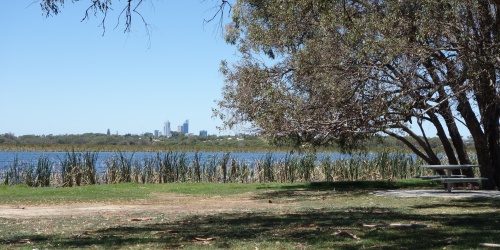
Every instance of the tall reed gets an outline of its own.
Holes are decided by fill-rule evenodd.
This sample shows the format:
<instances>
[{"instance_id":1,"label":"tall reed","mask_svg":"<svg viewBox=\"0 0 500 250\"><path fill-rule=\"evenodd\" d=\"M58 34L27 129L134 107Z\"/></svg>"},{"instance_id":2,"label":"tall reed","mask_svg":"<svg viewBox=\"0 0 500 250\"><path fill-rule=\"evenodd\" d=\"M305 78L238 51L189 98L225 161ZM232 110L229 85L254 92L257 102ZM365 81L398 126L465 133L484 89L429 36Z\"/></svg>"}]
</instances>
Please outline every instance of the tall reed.
<instances>
[{"instance_id":1,"label":"tall reed","mask_svg":"<svg viewBox=\"0 0 500 250\"><path fill-rule=\"evenodd\" d=\"M334 177L332 173L333 171L333 164L332 164L330 156L325 156L327 157L323 158L320 164L324 176L324 180L328 182L332 182L334 181Z\"/></svg>"},{"instance_id":2,"label":"tall reed","mask_svg":"<svg viewBox=\"0 0 500 250\"><path fill-rule=\"evenodd\" d=\"M297 171L299 164L299 160L297 157L293 157L292 154L287 154L285 158L284 165L286 169L285 168L286 175L282 182L289 182L293 183L297 181Z\"/></svg>"},{"instance_id":3,"label":"tall reed","mask_svg":"<svg viewBox=\"0 0 500 250\"><path fill-rule=\"evenodd\" d=\"M135 152L130 155L130 157L127 157L125 153L124 153L120 151L118 153L118 158L120 165L118 165L121 171L120 172L120 178L119 182L125 182L127 183L132 181L132 163Z\"/></svg>"},{"instance_id":4,"label":"tall reed","mask_svg":"<svg viewBox=\"0 0 500 250\"><path fill-rule=\"evenodd\" d=\"M177 173L177 177L175 181L176 182L185 182L189 180L187 179L192 179L188 177L189 171L189 165L187 162L187 157L185 152L181 152L178 156L177 161L176 161L173 163Z\"/></svg>"},{"instance_id":5,"label":"tall reed","mask_svg":"<svg viewBox=\"0 0 500 250\"><path fill-rule=\"evenodd\" d=\"M265 156L256 162L259 181L260 182L273 182L274 180L274 175L273 168L274 162L272 153L267 153Z\"/></svg>"},{"instance_id":6,"label":"tall reed","mask_svg":"<svg viewBox=\"0 0 500 250\"><path fill-rule=\"evenodd\" d=\"M124 182L150 183L185 182L237 183L274 182L291 182L358 180L389 180L411 178L416 175L421 175L426 171L419 167L423 162L411 155L386 152L372 155L353 155L338 159L328 155L322 158L315 154L298 154L286 153L283 158L278 158L272 153L267 153L261 158L250 160L241 160L231 156L229 152L202 157L201 153L197 152L190 156L185 152L153 152L141 159L134 153L116 152L108 159L104 159L103 163L104 169L98 174L98 152L77 152L73 151L66 152L63 158L56 165L47 158L40 158L37 164L31 164L22 168L20 161L16 159L8 169L2 182L11 185L25 183L31 186L58 186L69 187L81 185L92 185L102 183L110 184ZM54 166L60 166L60 178L51 177L50 173L56 173Z\"/></svg>"},{"instance_id":7,"label":"tall reed","mask_svg":"<svg viewBox=\"0 0 500 250\"><path fill-rule=\"evenodd\" d=\"M228 174L228 179L227 181L231 183L238 183L242 181L242 167L241 162L238 162L236 158L231 158L229 166L230 166Z\"/></svg>"},{"instance_id":8,"label":"tall reed","mask_svg":"<svg viewBox=\"0 0 500 250\"><path fill-rule=\"evenodd\" d=\"M98 152L85 152L83 155L83 164L85 168L84 168L83 172L88 184L93 185L97 183L96 169L96 165L98 157Z\"/></svg>"},{"instance_id":9,"label":"tall reed","mask_svg":"<svg viewBox=\"0 0 500 250\"><path fill-rule=\"evenodd\" d=\"M227 166L229 161L230 155L230 154L231 153L228 152L224 153L221 160L221 164L222 178L222 182L225 183L226 183L227 177Z\"/></svg>"},{"instance_id":10,"label":"tall reed","mask_svg":"<svg viewBox=\"0 0 500 250\"><path fill-rule=\"evenodd\" d=\"M118 158L117 159L116 155L111 158L106 160L104 163L106 167L105 175L104 177L105 183L110 184L114 184L120 182L120 176L121 176Z\"/></svg>"},{"instance_id":11,"label":"tall reed","mask_svg":"<svg viewBox=\"0 0 500 250\"><path fill-rule=\"evenodd\" d=\"M192 163L192 167L194 171L194 181L197 182L201 182L202 180L201 159L201 155L199 152L195 152Z\"/></svg>"},{"instance_id":12,"label":"tall reed","mask_svg":"<svg viewBox=\"0 0 500 250\"><path fill-rule=\"evenodd\" d=\"M6 176L4 182L5 185L15 185L22 184L23 182L21 164L16 154L14 158L12 165L10 166L6 173Z\"/></svg>"},{"instance_id":13,"label":"tall reed","mask_svg":"<svg viewBox=\"0 0 500 250\"><path fill-rule=\"evenodd\" d=\"M141 178L142 183L156 183L158 178L154 177L157 175L157 168L158 164L157 157L153 157L151 154L150 156L143 159L143 165L141 174Z\"/></svg>"},{"instance_id":14,"label":"tall reed","mask_svg":"<svg viewBox=\"0 0 500 250\"><path fill-rule=\"evenodd\" d=\"M165 153L163 157L162 156L162 161L161 165L164 178L163 177L163 181L164 183L171 182L175 182L178 176L178 171L176 171L175 166L178 158L177 153L170 151L166 153Z\"/></svg>"},{"instance_id":15,"label":"tall reed","mask_svg":"<svg viewBox=\"0 0 500 250\"><path fill-rule=\"evenodd\" d=\"M32 187L36 187L37 183L36 167L34 163L31 160L28 165L22 170L24 178L24 183L29 186Z\"/></svg>"},{"instance_id":16,"label":"tall reed","mask_svg":"<svg viewBox=\"0 0 500 250\"><path fill-rule=\"evenodd\" d=\"M215 154L211 156L209 156L205 162L204 161L203 168L205 173L204 176L207 182L217 182L218 178L217 177L217 165L218 160Z\"/></svg>"},{"instance_id":17,"label":"tall reed","mask_svg":"<svg viewBox=\"0 0 500 250\"><path fill-rule=\"evenodd\" d=\"M79 176L77 176L77 172L79 171L81 164L81 160L79 154L80 153L75 152L74 149L71 152L69 151L66 152L64 159L60 159L61 171L62 186L65 187L72 187L75 183L80 184Z\"/></svg>"},{"instance_id":18,"label":"tall reed","mask_svg":"<svg viewBox=\"0 0 500 250\"><path fill-rule=\"evenodd\" d=\"M52 175L53 162L49 158L45 156L40 156L37 161L35 165L32 161L22 168L19 167L18 159L15 159L12 167L11 168L11 174L7 176L12 180L18 178L18 180L16 180L16 184L21 184L23 183L31 187L49 187ZM17 176L14 179L13 176Z\"/></svg>"},{"instance_id":19,"label":"tall reed","mask_svg":"<svg viewBox=\"0 0 500 250\"><path fill-rule=\"evenodd\" d=\"M314 177L314 173L316 158L317 158L315 154L308 154L306 155L300 159L298 168L300 171L300 175L302 180L305 181L311 181Z\"/></svg>"},{"instance_id":20,"label":"tall reed","mask_svg":"<svg viewBox=\"0 0 500 250\"><path fill-rule=\"evenodd\" d=\"M52 173L52 170L53 162L47 157L40 156L37 163L36 170L36 181L35 186L42 187L49 187Z\"/></svg>"}]
</instances>

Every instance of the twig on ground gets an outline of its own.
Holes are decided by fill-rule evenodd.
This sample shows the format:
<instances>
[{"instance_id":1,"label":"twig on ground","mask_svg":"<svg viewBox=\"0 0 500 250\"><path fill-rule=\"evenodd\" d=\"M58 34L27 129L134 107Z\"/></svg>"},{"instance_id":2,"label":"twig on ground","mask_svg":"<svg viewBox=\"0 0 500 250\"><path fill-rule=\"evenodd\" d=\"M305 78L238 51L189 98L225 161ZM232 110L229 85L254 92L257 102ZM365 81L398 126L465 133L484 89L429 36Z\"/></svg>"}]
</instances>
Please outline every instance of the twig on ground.
<instances>
[{"instance_id":1,"label":"twig on ground","mask_svg":"<svg viewBox=\"0 0 500 250\"><path fill-rule=\"evenodd\" d=\"M500 244L490 243L481 243L478 245L485 247L496 248L500 248Z\"/></svg>"},{"instance_id":2,"label":"twig on ground","mask_svg":"<svg viewBox=\"0 0 500 250\"><path fill-rule=\"evenodd\" d=\"M431 227L431 225L419 224L406 224L396 223L393 223L389 224L362 224L363 227L377 227L375 228L382 227L399 227L420 228L424 228Z\"/></svg>"},{"instance_id":3,"label":"twig on ground","mask_svg":"<svg viewBox=\"0 0 500 250\"><path fill-rule=\"evenodd\" d=\"M151 217L147 217L149 218L131 218L127 220L129 221L148 221L154 219Z\"/></svg>"},{"instance_id":4,"label":"twig on ground","mask_svg":"<svg viewBox=\"0 0 500 250\"><path fill-rule=\"evenodd\" d=\"M357 236L353 233L351 231L343 230L338 230L331 235L345 235L353 238L357 240L361 240L361 238Z\"/></svg>"}]
</instances>

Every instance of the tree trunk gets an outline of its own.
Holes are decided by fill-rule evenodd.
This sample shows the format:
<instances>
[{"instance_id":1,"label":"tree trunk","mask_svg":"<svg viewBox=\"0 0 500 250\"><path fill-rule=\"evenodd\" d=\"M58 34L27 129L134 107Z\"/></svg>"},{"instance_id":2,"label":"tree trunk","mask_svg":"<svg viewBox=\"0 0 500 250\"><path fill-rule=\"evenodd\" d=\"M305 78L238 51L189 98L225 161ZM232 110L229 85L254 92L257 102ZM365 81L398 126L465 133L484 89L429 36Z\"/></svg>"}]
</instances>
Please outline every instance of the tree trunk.
<instances>
[{"instance_id":1,"label":"tree trunk","mask_svg":"<svg viewBox=\"0 0 500 250\"><path fill-rule=\"evenodd\" d=\"M499 169L500 163L500 155L499 134L499 108L497 104L491 103L486 109L484 113L483 121L483 125L485 128L485 135L487 143L488 151L488 155L490 159L490 163L488 166L488 175L491 176L488 182L492 182L489 185L489 189L493 189L497 188L500 183L500 173Z\"/></svg>"},{"instance_id":2,"label":"tree trunk","mask_svg":"<svg viewBox=\"0 0 500 250\"><path fill-rule=\"evenodd\" d=\"M492 161L490 158L489 149L485 134L481 128L481 126L465 94L459 94L457 110L459 111L465 122L473 139L477 157L480 167L481 177L488 178L488 181L482 181L483 188L488 189L496 189L495 175L492 170Z\"/></svg>"}]
</instances>

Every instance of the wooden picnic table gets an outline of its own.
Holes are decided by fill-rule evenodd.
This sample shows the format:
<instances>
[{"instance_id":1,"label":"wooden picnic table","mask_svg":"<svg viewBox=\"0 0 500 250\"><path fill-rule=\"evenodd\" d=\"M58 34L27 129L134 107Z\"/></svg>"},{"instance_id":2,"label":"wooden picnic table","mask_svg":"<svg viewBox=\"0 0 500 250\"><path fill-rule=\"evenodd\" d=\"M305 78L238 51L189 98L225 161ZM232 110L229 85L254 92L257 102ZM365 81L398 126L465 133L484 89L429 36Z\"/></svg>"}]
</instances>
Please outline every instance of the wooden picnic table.
<instances>
[{"instance_id":1,"label":"wooden picnic table","mask_svg":"<svg viewBox=\"0 0 500 250\"><path fill-rule=\"evenodd\" d=\"M436 178L431 178L431 180L441 181L442 183L446 183L447 185L447 192L451 192L452 184L456 183L477 182L483 180L487 180L487 178L469 178L465 177L462 175L452 175L452 171L454 170L461 169L468 169L476 167L481 167L478 165L422 165L421 167L434 170L443 170L447 173L446 174L445 176L436 176Z\"/></svg>"}]
</instances>

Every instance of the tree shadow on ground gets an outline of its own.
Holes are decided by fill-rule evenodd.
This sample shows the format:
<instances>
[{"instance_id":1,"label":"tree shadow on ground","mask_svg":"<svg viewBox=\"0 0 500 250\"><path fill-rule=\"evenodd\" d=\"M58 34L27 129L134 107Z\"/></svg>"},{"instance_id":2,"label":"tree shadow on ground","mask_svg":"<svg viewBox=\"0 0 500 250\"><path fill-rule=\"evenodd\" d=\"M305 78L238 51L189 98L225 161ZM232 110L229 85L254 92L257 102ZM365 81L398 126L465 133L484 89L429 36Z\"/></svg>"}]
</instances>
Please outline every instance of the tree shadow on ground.
<instances>
[{"instance_id":1,"label":"tree shadow on ground","mask_svg":"<svg viewBox=\"0 0 500 250\"><path fill-rule=\"evenodd\" d=\"M322 182L300 183L293 185L287 185L282 187L278 190L272 190L261 194L256 197L258 199L274 199L284 197L292 197L296 198L301 197L310 197L311 193L320 191L327 192L334 192L338 196L356 196L365 195L376 190L400 189L433 188L441 188L441 185L435 182L426 181L406 182L384 181L339 181L337 182Z\"/></svg>"},{"instance_id":2,"label":"tree shadow on ground","mask_svg":"<svg viewBox=\"0 0 500 250\"><path fill-rule=\"evenodd\" d=\"M84 248L112 249L131 248L171 249L178 248L203 248L274 249L357 249L364 248L387 249L442 249L450 246L454 249L474 249L482 242L495 242L500 232L500 215L499 211L500 199L444 199L438 203L430 202L405 208L369 207L351 207L347 206L300 209L289 211L273 209L268 210L215 213L203 213L170 220L169 214L158 214L158 218L166 218L165 221L158 220L137 222L126 222L84 230L75 234L62 236L57 234L47 235L43 238L38 238L33 247L41 249L47 247L53 249ZM297 196L314 196L313 192L321 191L328 192L335 190L350 195L360 195L375 190L385 189L412 188L411 184L397 184L390 182L369 183L337 182L289 185L280 190L267 192L257 195L256 199L279 197L293 198ZM406 227L378 226L368 227L362 225L388 225L392 223L423 225L423 227ZM416 212L426 209L438 209L439 213ZM450 212L449 207L459 208L462 213ZM35 239L36 235L27 235L22 237ZM476 212L483 207L485 212ZM9 246L17 245L4 243Z\"/></svg>"},{"instance_id":3,"label":"tree shadow on ground","mask_svg":"<svg viewBox=\"0 0 500 250\"><path fill-rule=\"evenodd\" d=\"M476 197L469 198L464 198L447 200L447 202L443 203L431 203L420 205L416 205L412 208L419 209L439 208L446 209L451 207L456 208L479 208L483 207L494 208L500 209L500 199L496 198Z\"/></svg>"},{"instance_id":4,"label":"tree shadow on ground","mask_svg":"<svg viewBox=\"0 0 500 250\"><path fill-rule=\"evenodd\" d=\"M59 238L53 235L47 237L52 248L100 248L111 249L143 246L153 248L172 248L189 247L212 248L235 248L254 249L257 244L263 244L259 248L275 248L282 249L307 247L314 248L357 249L361 247L381 249L442 249L450 245L455 249L466 249L477 248L479 243L494 240L500 232L500 214L495 212L479 213L449 214L445 213L421 215L397 209L380 209L352 207L338 209L320 209L309 211L297 211L286 213L275 211L224 213L189 216L179 220L164 222L155 222L98 228L68 237ZM391 223L413 223L430 227L366 227L361 224L386 225Z\"/></svg>"}]
</instances>

